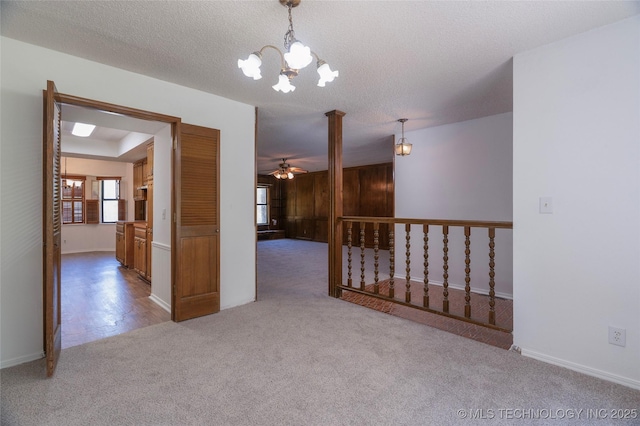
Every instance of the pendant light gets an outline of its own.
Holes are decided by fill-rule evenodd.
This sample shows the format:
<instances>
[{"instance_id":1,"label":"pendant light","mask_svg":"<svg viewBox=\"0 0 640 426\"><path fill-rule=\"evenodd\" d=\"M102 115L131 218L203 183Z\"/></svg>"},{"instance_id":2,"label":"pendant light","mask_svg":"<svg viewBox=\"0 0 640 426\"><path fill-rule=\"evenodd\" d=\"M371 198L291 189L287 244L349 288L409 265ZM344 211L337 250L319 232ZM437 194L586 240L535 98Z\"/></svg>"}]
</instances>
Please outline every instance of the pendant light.
<instances>
[{"instance_id":1,"label":"pendant light","mask_svg":"<svg viewBox=\"0 0 640 426\"><path fill-rule=\"evenodd\" d=\"M412 144L408 142L404 135L404 123L409 120L406 118L402 118L397 120L397 121L402 123L402 136L398 142L395 146L395 151L396 155L401 156L406 156L410 155L412 148Z\"/></svg>"}]
</instances>

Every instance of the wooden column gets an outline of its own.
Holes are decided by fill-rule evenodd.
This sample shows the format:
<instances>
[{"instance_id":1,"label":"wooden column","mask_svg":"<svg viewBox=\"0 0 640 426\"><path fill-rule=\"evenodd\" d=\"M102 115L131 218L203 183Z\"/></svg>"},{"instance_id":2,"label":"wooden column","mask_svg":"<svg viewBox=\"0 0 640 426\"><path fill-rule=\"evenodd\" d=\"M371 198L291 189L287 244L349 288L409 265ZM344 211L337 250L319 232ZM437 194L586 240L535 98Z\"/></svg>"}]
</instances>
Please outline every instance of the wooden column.
<instances>
[{"instance_id":1,"label":"wooden column","mask_svg":"<svg viewBox=\"0 0 640 426\"><path fill-rule=\"evenodd\" d=\"M449 225L442 225L443 239L443 312L448 313L449 311L449 303L448 294L449 296L448 287L448 250L448 241Z\"/></svg>"},{"instance_id":2,"label":"wooden column","mask_svg":"<svg viewBox=\"0 0 640 426\"><path fill-rule=\"evenodd\" d=\"M348 280L347 282L349 287L352 287L352 234L353 222L347 222L347 236L348 258Z\"/></svg>"},{"instance_id":3,"label":"wooden column","mask_svg":"<svg viewBox=\"0 0 640 426\"><path fill-rule=\"evenodd\" d=\"M465 243L465 317L470 319L471 315L471 308L470 301L471 297L470 286L470 229L469 225L464 227Z\"/></svg>"},{"instance_id":4,"label":"wooden column","mask_svg":"<svg viewBox=\"0 0 640 426\"><path fill-rule=\"evenodd\" d=\"M490 279L489 284L490 289L489 294L490 298L489 303L490 307L489 314L489 324L495 325L495 280L494 281L495 274L494 270L495 264L495 250L494 252L495 244L495 228L488 228L489 241L490 239L489 246L490 250L489 255L490 260L489 264L490 270L489 275Z\"/></svg>"},{"instance_id":5,"label":"wooden column","mask_svg":"<svg viewBox=\"0 0 640 426\"><path fill-rule=\"evenodd\" d=\"M375 221L373 225L374 237L374 294L379 294L379 223Z\"/></svg>"},{"instance_id":6,"label":"wooden column","mask_svg":"<svg viewBox=\"0 0 640 426\"><path fill-rule=\"evenodd\" d=\"M429 261L428 257L429 242L429 238L428 234L429 230L429 224L423 224L423 251L424 263L423 261L424 269L424 278L423 301L423 306L427 308L429 307L429 280L428 276L429 272Z\"/></svg>"},{"instance_id":7,"label":"wooden column","mask_svg":"<svg viewBox=\"0 0 640 426\"><path fill-rule=\"evenodd\" d=\"M342 154L342 118L346 113L336 110L325 113L328 118L328 170L329 192L329 233L328 237L329 257L329 277L328 290L329 296L336 297L340 297L342 291L336 286L342 282L342 224L338 222L338 218L343 215L343 177Z\"/></svg>"},{"instance_id":8,"label":"wooden column","mask_svg":"<svg viewBox=\"0 0 640 426\"><path fill-rule=\"evenodd\" d=\"M361 272L360 289L365 291L365 232L366 222L359 222L360 234L360 239L361 261Z\"/></svg>"}]
</instances>

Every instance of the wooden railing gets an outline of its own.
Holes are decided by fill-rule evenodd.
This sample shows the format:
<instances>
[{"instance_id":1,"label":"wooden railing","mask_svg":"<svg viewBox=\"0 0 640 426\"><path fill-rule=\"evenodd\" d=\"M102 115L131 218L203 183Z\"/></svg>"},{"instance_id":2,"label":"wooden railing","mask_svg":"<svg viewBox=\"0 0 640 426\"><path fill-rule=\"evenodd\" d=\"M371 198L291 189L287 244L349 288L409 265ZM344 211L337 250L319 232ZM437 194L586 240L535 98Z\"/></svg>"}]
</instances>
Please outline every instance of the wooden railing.
<instances>
[{"instance_id":1,"label":"wooden railing","mask_svg":"<svg viewBox=\"0 0 640 426\"><path fill-rule=\"evenodd\" d=\"M467 221L370 217L338 217L338 223L344 227L347 252L346 285L342 280L336 287L341 291L349 291L363 294L395 303L504 331L512 331L510 326L496 324L495 267L495 249L496 229L512 229L512 222ZM449 271L450 261L449 257L450 235L455 228L461 229L464 240L464 310L461 305L455 309L450 305ZM471 292L471 228L484 228L488 242L487 265L488 296ZM431 294L429 277L435 275L429 268L430 254L429 237L440 228L442 240L442 294L437 296L442 298L442 308L430 305ZM411 281L411 236L412 226L421 227L422 234L421 245L423 263L421 273L423 274L422 299L419 303L412 303ZM406 274L404 289L396 289L396 281L400 280L396 275L396 265L398 254L395 231L399 224L404 228L404 261ZM373 283L367 283L366 274L372 271L366 267L365 252L365 241L371 241L371 235L366 233L373 233ZM485 319L480 319L476 316L472 317L472 296L488 304L488 313ZM385 290L381 292L380 279L380 253L388 251L388 271L389 277L385 282ZM354 285L354 258L354 247L360 250L360 279L358 285ZM381 224L388 234L388 250L382 250L379 246ZM396 297L396 290L404 291L404 296ZM339 276L343 276L341 270Z\"/></svg>"}]
</instances>

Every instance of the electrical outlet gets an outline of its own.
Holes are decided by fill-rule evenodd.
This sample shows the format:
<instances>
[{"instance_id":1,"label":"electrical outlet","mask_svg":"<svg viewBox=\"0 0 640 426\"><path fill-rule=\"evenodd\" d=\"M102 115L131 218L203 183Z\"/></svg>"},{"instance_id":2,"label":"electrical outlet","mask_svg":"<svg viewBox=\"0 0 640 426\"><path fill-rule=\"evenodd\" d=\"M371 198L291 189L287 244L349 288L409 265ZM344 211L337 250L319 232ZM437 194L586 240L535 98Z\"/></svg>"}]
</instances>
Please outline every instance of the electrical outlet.
<instances>
[{"instance_id":1,"label":"electrical outlet","mask_svg":"<svg viewBox=\"0 0 640 426\"><path fill-rule=\"evenodd\" d=\"M609 343L615 345L623 347L627 346L626 345L626 329L618 328L609 326Z\"/></svg>"}]
</instances>

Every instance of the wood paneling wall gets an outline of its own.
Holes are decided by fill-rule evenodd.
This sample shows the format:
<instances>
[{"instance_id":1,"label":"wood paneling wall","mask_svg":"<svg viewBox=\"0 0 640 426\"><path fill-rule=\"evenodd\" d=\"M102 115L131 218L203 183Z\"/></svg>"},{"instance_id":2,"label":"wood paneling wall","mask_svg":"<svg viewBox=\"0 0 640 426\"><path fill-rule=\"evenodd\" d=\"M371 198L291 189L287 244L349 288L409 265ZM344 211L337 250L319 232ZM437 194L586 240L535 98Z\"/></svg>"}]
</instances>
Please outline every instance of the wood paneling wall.
<instances>
[{"instance_id":1,"label":"wood paneling wall","mask_svg":"<svg viewBox=\"0 0 640 426\"><path fill-rule=\"evenodd\" d=\"M296 238L324 242L328 241L329 190L328 185L328 171L322 171L299 175L292 180L280 181L284 186L285 201L284 226L287 238ZM393 167L392 163L379 164L344 169L343 186L344 216L352 216L394 217L394 198ZM380 248L388 248L388 227L385 223L380 225ZM354 245L359 245L359 227L354 224L353 235ZM373 244L373 234L371 230L366 231L366 245L370 248ZM346 230L343 237L346 244Z\"/></svg>"},{"instance_id":2,"label":"wood paneling wall","mask_svg":"<svg viewBox=\"0 0 640 426\"><path fill-rule=\"evenodd\" d=\"M269 210L270 225L258 226L258 231L267 230L278 230L285 229L285 216L286 196L284 187L284 183L285 182L270 175L258 175L257 182L261 185L269 185ZM272 224L272 219L276 219L276 225Z\"/></svg>"}]
</instances>

